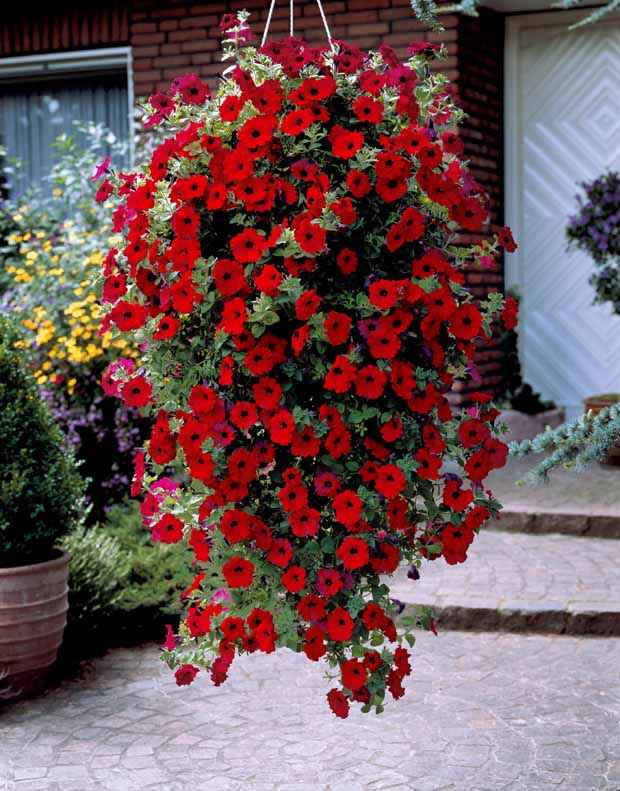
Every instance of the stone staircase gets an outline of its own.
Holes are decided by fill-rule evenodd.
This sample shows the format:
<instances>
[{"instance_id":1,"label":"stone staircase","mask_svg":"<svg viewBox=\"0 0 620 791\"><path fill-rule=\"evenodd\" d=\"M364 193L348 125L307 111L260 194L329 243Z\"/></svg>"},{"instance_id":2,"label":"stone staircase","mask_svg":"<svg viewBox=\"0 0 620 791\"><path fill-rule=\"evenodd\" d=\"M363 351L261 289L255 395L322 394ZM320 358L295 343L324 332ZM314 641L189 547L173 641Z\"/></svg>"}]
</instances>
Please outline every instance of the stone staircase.
<instances>
[{"instance_id":1,"label":"stone staircase","mask_svg":"<svg viewBox=\"0 0 620 791\"><path fill-rule=\"evenodd\" d=\"M521 463L512 462L507 470L488 483L505 507L501 519L482 530L470 548L466 563L448 567L443 558L422 565L419 580L408 579L406 567L400 570L392 585L392 596L405 604L405 612L422 605L432 609L440 628L482 631L522 631L577 635L620 636L620 469L596 466L584 473L576 474L563 471L554 475L550 484L534 488L514 485L529 468Z\"/></svg>"}]
</instances>

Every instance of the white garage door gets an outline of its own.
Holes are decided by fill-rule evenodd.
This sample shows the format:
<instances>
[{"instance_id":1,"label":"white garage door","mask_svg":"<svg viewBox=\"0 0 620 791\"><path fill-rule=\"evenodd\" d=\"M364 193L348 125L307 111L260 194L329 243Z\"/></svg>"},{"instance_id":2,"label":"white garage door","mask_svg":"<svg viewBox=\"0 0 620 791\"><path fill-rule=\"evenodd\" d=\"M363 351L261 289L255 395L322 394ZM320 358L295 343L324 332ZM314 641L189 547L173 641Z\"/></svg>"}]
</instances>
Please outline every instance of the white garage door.
<instances>
[{"instance_id":1,"label":"white garage door","mask_svg":"<svg viewBox=\"0 0 620 791\"><path fill-rule=\"evenodd\" d=\"M586 395L620 390L620 318L612 316L609 306L591 306L593 292L587 281L593 265L586 255L567 251L564 232L568 215L574 211L578 183L596 177L609 168L620 170L620 23L619 19L568 31L574 15L561 13L512 18L507 22L506 78L506 214L520 243L520 251L507 259L507 285L517 285L522 297L520 340L524 378L543 394L575 413Z\"/></svg>"}]
</instances>

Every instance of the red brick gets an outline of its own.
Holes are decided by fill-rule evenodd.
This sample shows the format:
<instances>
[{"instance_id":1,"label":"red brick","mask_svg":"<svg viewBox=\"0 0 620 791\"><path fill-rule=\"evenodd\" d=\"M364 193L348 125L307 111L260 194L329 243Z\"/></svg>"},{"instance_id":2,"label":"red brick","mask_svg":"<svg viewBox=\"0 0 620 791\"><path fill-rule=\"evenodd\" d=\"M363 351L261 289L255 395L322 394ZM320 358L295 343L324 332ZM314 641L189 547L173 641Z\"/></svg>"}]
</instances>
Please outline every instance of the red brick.
<instances>
[{"instance_id":1,"label":"red brick","mask_svg":"<svg viewBox=\"0 0 620 791\"><path fill-rule=\"evenodd\" d=\"M348 29L351 35L356 36L380 35L389 33L389 24L381 22L375 22L377 23L365 24L349 25Z\"/></svg>"},{"instance_id":2,"label":"red brick","mask_svg":"<svg viewBox=\"0 0 620 791\"><path fill-rule=\"evenodd\" d=\"M155 81L161 77L161 71L154 69L150 71L140 72L140 78L139 82L143 83Z\"/></svg>"},{"instance_id":3,"label":"red brick","mask_svg":"<svg viewBox=\"0 0 620 791\"><path fill-rule=\"evenodd\" d=\"M153 65L153 59L149 58L147 59L141 59L133 61L133 72L143 72L152 69Z\"/></svg>"},{"instance_id":4,"label":"red brick","mask_svg":"<svg viewBox=\"0 0 620 791\"><path fill-rule=\"evenodd\" d=\"M348 11L365 10L369 7L369 0L348 0ZM390 0L372 0L372 6L376 8L386 8L390 7Z\"/></svg>"},{"instance_id":5,"label":"red brick","mask_svg":"<svg viewBox=\"0 0 620 791\"><path fill-rule=\"evenodd\" d=\"M219 61L215 53L213 52L205 52L201 53L196 53L192 54L190 59L192 64L200 64L198 65L210 64L217 60Z\"/></svg>"},{"instance_id":6,"label":"red brick","mask_svg":"<svg viewBox=\"0 0 620 791\"><path fill-rule=\"evenodd\" d=\"M139 58L150 57L159 54L160 49L160 45L152 45L148 46L132 47L132 53L134 60Z\"/></svg>"},{"instance_id":7,"label":"red brick","mask_svg":"<svg viewBox=\"0 0 620 791\"><path fill-rule=\"evenodd\" d=\"M206 39L207 40L193 41L189 41L182 44L181 49L183 53L191 53L211 51L219 49L219 42Z\"/></svg>"},{"instance_id":8,"label":"red brick","mask_svg":"<svg viewBox=\"0 0 620 791\"><path fill-rule=\"evenodd\" d=\"M134 45L151 45L163 43L165 40L165 34L158 32L156 33L148 33L132 35L131 38L131 43Z\"/></svg>"},{"instance_id":9,"label":"red brick","mask_svg":"<svg viewBox=\"0 0 620 791\"><path fill-rule=\"evenodd\" d=\"M181 20L180 25L180 29L195 28L199 28L206 29L209 25L219 24L219 18L214 15L210 15L206 16L191 16Z\"/></svg>"},{"instance_id":10,"label":"red brick","mask_svg":"<svg viewBox=\"0 0 620 791\"><path fill-rule=\"evenodd\" d=\"M168 38L170 42L181 42L197 40L204 38L204 31L200 29L189 29L185 30L180 30L169 32Z\"/></svg>"},{"instance_id":11,"label":"red brick","mask_svg":"<svg viewBox=\"0 0 620 791\"><path fill-rule=\"evenodd\" d=\"M152 10L149 14L151 18L156 19L164 19L179 18L185 15L185 8L159 8Z\"/></svg>"},{"instance_id":12,"label":"red brick","mask_svg":"<svg viewBox=\"0 0 620 791\"><path fill-rule=\"evenodd\" d=\"M187 58L181 54L176 56L167 56L158 58L156 62L157 66L161 68L172 67L179 67L187 64Z\"/></svg>"},{"instance_id":13,"label":"red brick","mask_svg":"<svg viewBox=\"0 0 620 791\"><path fill-rule=\"evenodd\" d=\"M153 22L131 22L130 29L132 34L141 33L146 33L157 32L157 24Z\"/></svg>"},{"instance_id":14,"label":"red brick","mask_svg":"<svg viewBox=\"0 0 620 791\"><path fill-rule=\"evenodd\" d=\"M160 31L167 32L179 29L179 21L175 19L162 20L158 25L158 28Z\"/></svg>"},{"instance_id":15,"label":"red brick","mask_svg":"<svg viewBox=\"0 0 620 791\"><path fill-rule=\"evenodd\" d=\"M198 15L208 13L213 13L222 14L228 10L226 3L219 2L221 3L213 3L194 5L190 6L189 11L190 15Z\"/></svg>"},{"instance_id":16,"label":"red brick","mask_svg":"<svg viewBox=\"0 0 620 791\"><path fill-rule=\"evenodd\" d=\"M181 43L168 43L164 44L160 47L162 55L171 55L180 54L181 50Z\"/></svg>"}]
</instances>

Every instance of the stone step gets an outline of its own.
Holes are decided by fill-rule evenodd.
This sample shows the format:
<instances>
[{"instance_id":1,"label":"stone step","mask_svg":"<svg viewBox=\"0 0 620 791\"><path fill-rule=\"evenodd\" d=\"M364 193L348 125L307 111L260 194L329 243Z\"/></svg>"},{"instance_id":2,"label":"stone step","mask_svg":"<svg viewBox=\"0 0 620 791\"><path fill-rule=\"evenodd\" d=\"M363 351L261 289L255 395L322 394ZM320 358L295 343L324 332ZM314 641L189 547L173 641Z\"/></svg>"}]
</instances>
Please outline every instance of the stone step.
<instances>
[{"instance_id":1,"label":"stone step","mask_svg":"<svg viewBox=\"0 0 620 791\"><path fill-rule=\"evenodd\" d=\"M499 518L487 526L491 529L540 534L557 533L574 536L609 538L620 539L620 468L593 464L589 468L578 473L566 470L557 470L552 472L548 483L535 486L518 484L526 475L536 460L534 456L532 460L511 460L505 468L489 476L488 485L504 507Z\"/></svg>"},{"instance_id":2,"label":"stone step","mask_svg":"<svg viewBox=\"0 0 620 791\"><path fill-rule=\"evenodd\" d=\"M582 537L593 537L613 539L620 539L620 516L615 514L583 512L577 512L576 507L570 510L556 509L545 509L541 507L530 506L504 500L504 508L499 517L486 525L487 529L535 534L559 533L566 535Z\"/></svg>"},{"instance_id":3,"label":"stone step","mask_svg":"<svg viewBox=\"0 0 620 791\"><path fill-rule=\"evenodd\" d=\"M406 612L420 606L431 607L440 628L480 631L515 631L579 635L620 636L620 543L598 538L583 539L564 535L532 535L482 530L471 546L465 563L449 566L443 558L423 564L420 570L420 580L407 579L407 568L400 569L392 583L392 597L404 603Z\"/></svg>"}]
</instances>

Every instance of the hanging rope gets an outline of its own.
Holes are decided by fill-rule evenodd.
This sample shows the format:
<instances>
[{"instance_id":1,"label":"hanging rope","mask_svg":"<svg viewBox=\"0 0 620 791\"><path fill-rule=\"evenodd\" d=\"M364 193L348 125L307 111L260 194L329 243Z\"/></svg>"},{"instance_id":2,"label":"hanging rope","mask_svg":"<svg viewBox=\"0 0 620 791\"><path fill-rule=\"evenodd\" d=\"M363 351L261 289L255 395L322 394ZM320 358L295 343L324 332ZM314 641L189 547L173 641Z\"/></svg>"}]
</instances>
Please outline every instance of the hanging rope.
<instances>
[{"instance_id":1,"label":"hanging rope","mask_svg":"<svg viewBox=\"0 0 620 791\"><path fill-rule=\"evenodd\" d=\"M326 17L322 4L321 0L317 0L319 10L325 30L329 45L333 53L334 47L330 31L328 25Z\"/></svg>"},{"instance_id":2,"label":"hanging rope","mask_svg":"<svg viewBox=\"0 0 620 791\"><path fill-rule=\"evenodd\" d=\"M328 42L331 50L334 51L334 47L331 34L321 0L316 0ZM276 0L272 0L269 7L268 14L261 42L261 48L265 45L268 35ZM294 0L289 0L289 33L292 38L294 34Z\"/></svg>"},{"instance_id":3,"label":"hanging rope","mask_svg":"<svg viewBox=\"0 0 620 791\"><path fill-rule=\"evenodd\" d=\"M273 12L275 5L275 0L272 0L269 10L263 35L261 42L261 48L264 46L267 39L269 29L271 22Z\"/></svg>"}]
</instances>

